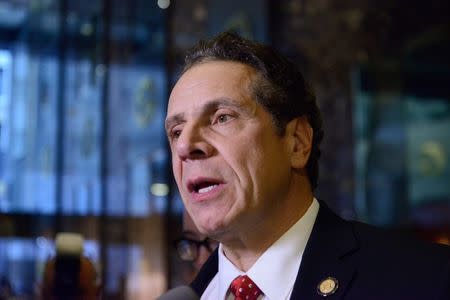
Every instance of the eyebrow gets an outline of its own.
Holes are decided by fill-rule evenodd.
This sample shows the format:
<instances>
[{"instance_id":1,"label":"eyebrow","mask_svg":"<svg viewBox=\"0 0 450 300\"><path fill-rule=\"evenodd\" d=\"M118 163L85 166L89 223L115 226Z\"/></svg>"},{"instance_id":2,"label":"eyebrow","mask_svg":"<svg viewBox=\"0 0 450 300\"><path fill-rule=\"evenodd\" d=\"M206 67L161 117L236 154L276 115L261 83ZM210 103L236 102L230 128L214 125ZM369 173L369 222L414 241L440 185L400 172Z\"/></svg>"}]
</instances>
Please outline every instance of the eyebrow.
<instances>
[{"instance_id":1,"label":"eyebrow","mask_svg":"<svg viewBox=\"0 0 450 300\"><path fill-rule=\"evenodd\" d=\"M203 114L210 111L215 110L218 108L223 107L242 108L243 104L236 102L236 101L226 97L223 97L212 100L201 107L200 114ZM186 113L182 112L166 118L165 125L165 126L167 132L174 124L178 124L183 122L185 118L185 114Z\"/></svg>"}]
</instances>

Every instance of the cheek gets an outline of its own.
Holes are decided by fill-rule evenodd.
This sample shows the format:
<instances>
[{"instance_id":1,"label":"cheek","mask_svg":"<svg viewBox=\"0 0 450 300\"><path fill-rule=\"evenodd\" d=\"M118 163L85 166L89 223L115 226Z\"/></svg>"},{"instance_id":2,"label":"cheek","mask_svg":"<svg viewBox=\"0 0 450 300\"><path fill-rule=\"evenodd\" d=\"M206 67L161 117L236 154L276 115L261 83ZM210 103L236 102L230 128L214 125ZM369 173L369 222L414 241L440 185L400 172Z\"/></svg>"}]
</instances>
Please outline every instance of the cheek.
<instances>
[{"instance_id":1,"label":"cheek","mask_svg":"<svg viewBox=\"0 0 450 300\"><path fill-rule=\"evenodd\" d=\"M233 175L234 197L233 195L234 200L227 203L228 204L239 210L251 206L258 193L258 180L262 162L261 158L261 154L253 149L250 149L249 144L244 143L245 147L241 147L240 151L236 150L229 154L229 158L227 162Z\"/></svg>"},{"instance_id":2,"label":"cheek","mask_svg":"<svg viewBox=\"0 0 450 300\"><path fill-rule=\"evenodd\" d=\"M267 163L266 160L270 160L271 158L266 156L262 145L258 143L243 143L246 145L238 155L239 159L237 162L237 167L240 168L243 173L247 176L249 180L253 181L258 174L261 169L264 168L265 164Z\"/></svg>"},{"instance_id":3,"label":"cheek","mask_svg":"<svg viewBox=\"0 0 450 300\"><path fill-rule=\"evenodd\" d=\"M259 141L259 143L253 145L252 149L247 151L244 159L240 162L243 169L242 171L245 175L245 185L253 190L247 191L253 194L253 197L266 193L266 189L269 187L289 170L289 166L286 160L281 158L285 157L283 153L284 149L276 144L275 145L273 140L270 142L264 143L264 141Z\"/></svg>"},{"instance_id":4,"label":"cheek","mask_svg":"<svg viewBox=\"0 0 450 300\"><path fill-rule=\"evenodd\" d=\"M174 176L177 183L178 184L182 183L178 181L181 181L181 165L179 161L179 160L173 158L172 161L172 172Z\"/></svg>"}]
</instances>

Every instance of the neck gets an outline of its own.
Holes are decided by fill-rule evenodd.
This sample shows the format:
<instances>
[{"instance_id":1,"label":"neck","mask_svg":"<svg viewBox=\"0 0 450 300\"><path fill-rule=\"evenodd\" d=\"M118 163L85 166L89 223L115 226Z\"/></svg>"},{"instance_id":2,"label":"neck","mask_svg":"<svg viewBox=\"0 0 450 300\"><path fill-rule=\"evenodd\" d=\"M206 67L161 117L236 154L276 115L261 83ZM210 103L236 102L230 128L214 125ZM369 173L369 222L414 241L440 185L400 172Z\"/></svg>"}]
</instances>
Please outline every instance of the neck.
<instances>
[{"instance_id":1,"label":"neck","mask_svg":"<svg viewBox=\"0 0 450 300\"><path fill-rule=\"evenodd\" d=\"M313 197L309 184L296 184L295 186L300 188L291 189L284 201L278 199L270 213L261 217L258 221L254 222L244 230L240 229L239 232L234 232L230 238L221 241L224 254L237 268L244 272L248 271L262 254L299 220L306 212L312 203Z\"/></svg>"}]
</instances>

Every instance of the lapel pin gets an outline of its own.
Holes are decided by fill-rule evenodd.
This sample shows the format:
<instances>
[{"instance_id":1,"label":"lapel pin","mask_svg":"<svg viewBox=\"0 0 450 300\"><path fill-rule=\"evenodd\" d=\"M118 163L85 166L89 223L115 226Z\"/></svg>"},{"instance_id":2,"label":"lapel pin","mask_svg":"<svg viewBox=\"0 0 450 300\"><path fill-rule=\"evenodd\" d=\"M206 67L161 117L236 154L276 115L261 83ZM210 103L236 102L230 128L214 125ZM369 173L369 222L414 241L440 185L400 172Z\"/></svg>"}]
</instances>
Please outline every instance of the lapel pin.
<instances>
[{"instance_id":1,"label":"lapel pin","mask_svg":"<svg viewBox=\"0 0 450 300\"><path fill-rule=\"evenodd\" d=\"M336 278L332 277L327 277L327 278L323 280L318 284L317 289L318 294L324 297L330 296L331 295L335 293L335 292L338 288L338 281Z\"/></svg>"}]
</instances>

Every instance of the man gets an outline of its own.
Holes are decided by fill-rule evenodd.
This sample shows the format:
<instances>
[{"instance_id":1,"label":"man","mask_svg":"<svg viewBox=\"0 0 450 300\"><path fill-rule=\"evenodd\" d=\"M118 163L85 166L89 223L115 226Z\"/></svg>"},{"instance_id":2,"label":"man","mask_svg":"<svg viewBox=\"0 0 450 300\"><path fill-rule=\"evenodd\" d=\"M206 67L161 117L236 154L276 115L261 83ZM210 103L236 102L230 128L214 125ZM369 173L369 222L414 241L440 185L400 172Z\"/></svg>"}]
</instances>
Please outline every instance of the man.
<instances>
[{"instance_id":1,"label":"man","mask_svg":"<svg viewBox=\"0 0 450 300\"><path fill-rule=\"evenodd\" d=\"M202 299L321 299L325 297L333 299L450 299L450 259L449 248L404 239L360 223L345 221L331 212L324 203L315 199L313 192L317 185L319 145L323 135L321 117L312 92L308 89L300 72L287 60L268 47L241 38L233 34L224 33L208 41L199 43L187 55L183 72L171 93L168 105L166 128L171 148L173 173L186 208L201 233L221 242L218 248L208 260L191 286Z\"/></svg>"}]
</instances>

